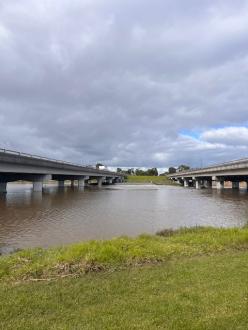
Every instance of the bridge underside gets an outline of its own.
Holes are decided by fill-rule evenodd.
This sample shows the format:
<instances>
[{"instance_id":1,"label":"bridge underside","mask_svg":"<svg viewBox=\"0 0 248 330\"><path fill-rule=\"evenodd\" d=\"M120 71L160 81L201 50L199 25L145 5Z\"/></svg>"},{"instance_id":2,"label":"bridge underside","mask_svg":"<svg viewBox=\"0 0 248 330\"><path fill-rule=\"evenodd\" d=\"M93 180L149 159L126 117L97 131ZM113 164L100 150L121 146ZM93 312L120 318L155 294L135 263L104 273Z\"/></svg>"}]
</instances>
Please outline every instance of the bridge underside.
<instances>
[{"instance_id":1,"label":"bridge underside","mask_svg":"<svg viewBox=\"0 0 248 330\"><path fill-rule=\"evenodd\" d=\"M233 175L227 174L229 175L206 175L188 176L190 175L185 176L181 176L171 177L173 180L179 183L185 187L195 187L196 189L209 188L223 189L225 188L240 189L244 189L248 190L248 175L240 175L242 174L237 175Z\"/></svg>"},{"instance_id":2,"label":"bridge underside","mask_svg":"<svg viewBox=\"0 0 248 330\"><path fill-rule=\"evenodd\" d=\"M123 177L115 176L102 176L72 175L54 174L56 175L37 173L38 174L22 173L6 173L0 172L0 193L7 193L7 182L25 181L33 183L33 192L42 192L43 184L53 181L57 181L60 188L63 188L65 185L65 181L70 181L72 186L76 185L81 188L83 188L88 185L96 185L100 187L103 185L112 184L119 182L123 182Z\"/></svg>"}]
</instances>

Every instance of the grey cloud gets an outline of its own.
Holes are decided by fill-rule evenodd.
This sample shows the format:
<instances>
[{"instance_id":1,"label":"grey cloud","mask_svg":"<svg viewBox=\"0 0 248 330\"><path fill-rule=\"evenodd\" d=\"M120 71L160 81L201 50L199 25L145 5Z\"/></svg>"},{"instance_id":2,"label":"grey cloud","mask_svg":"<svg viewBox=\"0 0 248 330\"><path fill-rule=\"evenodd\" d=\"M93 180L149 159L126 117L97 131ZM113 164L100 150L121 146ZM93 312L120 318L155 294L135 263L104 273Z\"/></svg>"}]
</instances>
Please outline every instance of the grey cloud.
<instances>
[{"instance_id":1,"label":"grey cloud","mask_svg":"<svg viewBox=\"0 0 248 330\"><path fill-rule=\"evenodd\" d=\"M234 157L243 157L248 153L243 143L235 134L229 144L223 140L206 138L208 132L215 127L244 126L248 124L247 110L248 58L248 7L246 1L201 1L191 0L186 2L157 0L152 3L148 0L124 1L55 1L13 0L0 4L0 136L1 146L89 164L101 161L111 166L153 166L164 167L182 162L196 166L201 158L205 162L226 160ZM202 132L198 139L183 135L183 130Z\"/></svg>"}]
</instances>

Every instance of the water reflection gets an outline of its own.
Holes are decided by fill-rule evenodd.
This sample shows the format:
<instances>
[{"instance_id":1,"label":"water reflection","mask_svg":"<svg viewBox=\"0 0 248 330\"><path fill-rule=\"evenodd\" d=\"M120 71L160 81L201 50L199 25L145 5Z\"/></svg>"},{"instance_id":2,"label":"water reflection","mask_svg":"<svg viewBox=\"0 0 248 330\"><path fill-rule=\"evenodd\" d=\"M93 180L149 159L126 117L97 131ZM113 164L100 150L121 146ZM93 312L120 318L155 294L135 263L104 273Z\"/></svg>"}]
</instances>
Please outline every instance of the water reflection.
<instances>
[{"instance_id":1,"label":"water reflection","mask_svg":"<svg viewBox=\"0 0 248 330\"><path fill-rule=\"evenodd\" d=\"M0 246L7 248L20 248L34 246L45 246L58 245L78 241L92 239L104 239L122 235L137 235L144 232L152 233L165 228L177 228L183 226L208 225L215 226L242 226L247 223L248 215L248 194L244 191L222 190L224 191L184 189L177 187L154 186L150 185L145 186L134 186L122 185L100 189L96 187L81 190L75 187L67 187L60 189L54 186L47 186L43 193L32 193L32 185L11 184L9 188L8 194L0 196Z\"/></svg>"}]
</instances>

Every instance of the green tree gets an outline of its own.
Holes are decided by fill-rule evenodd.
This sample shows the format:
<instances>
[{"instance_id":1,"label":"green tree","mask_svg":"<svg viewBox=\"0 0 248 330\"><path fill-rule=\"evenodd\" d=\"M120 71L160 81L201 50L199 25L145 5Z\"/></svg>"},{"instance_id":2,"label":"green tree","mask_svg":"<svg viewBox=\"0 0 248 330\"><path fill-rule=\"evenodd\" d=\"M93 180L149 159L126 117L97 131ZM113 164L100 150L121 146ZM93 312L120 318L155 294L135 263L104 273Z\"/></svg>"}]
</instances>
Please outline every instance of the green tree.
<instances>
[{"instance_id":1,"label":"green tree","mask_svg":"<svg viewBox=\"0 0 248 330\"><path fill-rule=\"evenodd\" d=\"M186 171L190 169L190 166L182 164L182 165L179 166L178 169L179 172Z\"/></svg>"},{"instance_id":2,"label":"green tree","mask_svg":"<svg viewBox=\"0 0 248 330\"><path fill-rule=\"evenodd\" d=\"M168 171L170 175L171 174L176 173L176 168L174 167L169 167Z\"/></svg>"}]
</instances>

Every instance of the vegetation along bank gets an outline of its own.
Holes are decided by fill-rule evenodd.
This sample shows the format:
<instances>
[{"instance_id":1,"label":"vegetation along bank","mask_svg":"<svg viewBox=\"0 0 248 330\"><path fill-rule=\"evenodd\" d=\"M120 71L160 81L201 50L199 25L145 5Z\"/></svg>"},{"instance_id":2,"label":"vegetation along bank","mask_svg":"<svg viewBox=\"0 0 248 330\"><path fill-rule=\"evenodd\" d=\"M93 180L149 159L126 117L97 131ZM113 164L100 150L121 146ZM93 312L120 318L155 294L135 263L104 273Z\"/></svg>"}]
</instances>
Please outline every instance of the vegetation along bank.
<instances>
[{"instance_id":1,"label":"vegetation along bank","mask_svg":"<svg viewBox=\"0 0 248 330\"><path fill-rule=\"evenodd\" d=\"M24 250L8 256L0 256L0 324L2 329L226 329L248 329L248 228L233 229L194 228L174 231L166 230L158 235L142 235L136 238L123 237L105 241L90 241L57 248Z\"/></svg>"}]
</instances>

